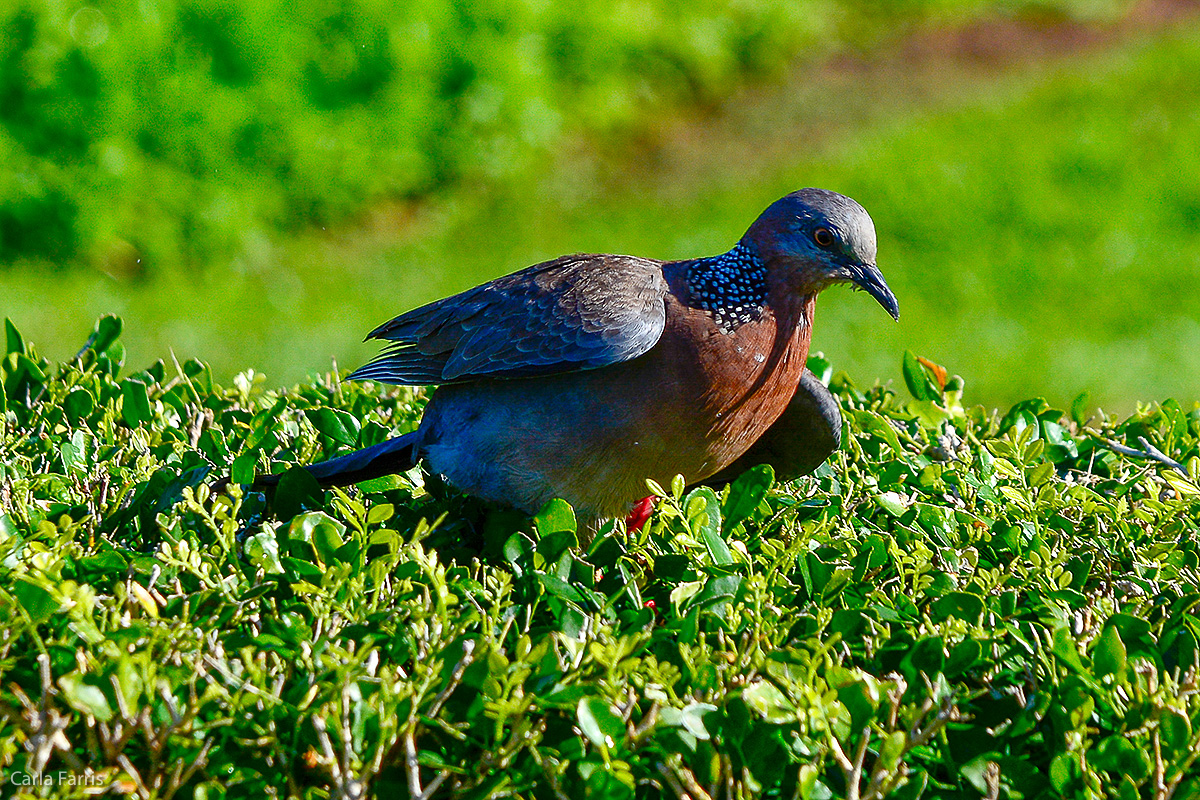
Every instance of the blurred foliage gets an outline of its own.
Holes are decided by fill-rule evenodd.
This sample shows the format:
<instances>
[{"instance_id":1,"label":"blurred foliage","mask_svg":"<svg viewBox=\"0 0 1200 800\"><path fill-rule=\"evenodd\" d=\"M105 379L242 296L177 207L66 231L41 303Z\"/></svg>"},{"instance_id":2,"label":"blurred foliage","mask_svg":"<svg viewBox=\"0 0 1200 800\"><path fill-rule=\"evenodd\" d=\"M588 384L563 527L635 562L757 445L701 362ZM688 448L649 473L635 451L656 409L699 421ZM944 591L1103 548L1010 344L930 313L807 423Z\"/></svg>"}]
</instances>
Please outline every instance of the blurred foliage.
<instances>
[{"instance_id":1,"label":"blurred foliage","mask_svg":"<svg viewBox=\"0 0 1200 800\"><path fill-rule=\"evenodd\" d=\"M154 269L227 261L258 230L330 223L380 198L416 196L448 184L521 172L568 130L600 131L633 126L655 112L713 99L746 75L778 69L781 55L806 47L831 21L828 9L812 15L784 2L737 5L680 3L570 4L511 2L310 2L185 0L149 3L125 0L92 7L77 3L16 5L0 15L0 156L9 166L8 184L0 189L0 260L106 258L115 253Z\"/></svg>"},{"instance_id":2,"label":"blurred foliage","mask_svg":"<svg viewBox=\"0 0 1200 800\"><path fill-rule=\"evenodd\" d=\"M1200 793L1200 486L1200 405L1150 404L1123 420L1092 413L1084 396L1065 411L1033 398L999 414L962 406L962 379L907 352L902 363L909 401L882 387L861 391L843 372L831 380L845 417L844 448L813 476L782 486L761 466L719 489L653 486L657 509L639 531L614 522L582 545L571 509L557 500L532 519L462 497L420 470L324 493L293 468L271 498L238 487L214 495L213 476L311 461L412 428L423 399L410 390L344 383L333 373L284 391L267 391L251 372L222 388L199 361L123 375L120 320L106 316L76 358L53 364L7 325L0 441L0 767L17 798L78 796L68 784L25 786L10 777L72 773L138 797L561 797L1042 798L1187 798Z\"/></svg>"},{"instance_id":3,"label":"blurred foliage","mask_svg":"<svg viewBox=\"0 0 1200 800\"><path fill-rule=\"evenodd\" d=\"M561 4L528 0L405 3L359 0L289 3L278 0L115 0L101 4L17 2L0 7L0 233L0 264L38 260L64 266L82 261L119 276L226 265L273 232L333 223L382 199L419 197L445 187L526 177L545 164L545 155L572 135L637 134L679 109L710 106L743 83L777 75L799 56L821 54L848 41L864 42L911 20L956 18L1012 3L927 1L909 2L733 3L634 0ZM1085 12L1110 11L1125 3L1043 2L1017 5Z\"/></svg>"}]
</instances>

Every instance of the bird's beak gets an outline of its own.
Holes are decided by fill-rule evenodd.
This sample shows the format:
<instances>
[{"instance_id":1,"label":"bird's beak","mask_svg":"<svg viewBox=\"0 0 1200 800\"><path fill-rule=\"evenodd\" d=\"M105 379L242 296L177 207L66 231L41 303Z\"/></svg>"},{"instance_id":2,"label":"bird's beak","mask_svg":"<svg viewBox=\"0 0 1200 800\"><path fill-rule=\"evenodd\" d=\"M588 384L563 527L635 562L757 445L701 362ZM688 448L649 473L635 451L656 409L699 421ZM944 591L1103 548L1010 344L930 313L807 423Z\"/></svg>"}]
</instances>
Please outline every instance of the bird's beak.
<instances>
[{"instance_id":1,"label":"bird's beak","mask_svg":"<svg viewBox=\"0 0 1200 800\"><path fill-rule=\"evenodd\" d=\"M894 294L888 286L884 277L878 267L872 264L857 264L851 267L851 281L857 287L865 291L877 300L884 309L897 321L899 313L898 302Z\"/></svg>"}]
</instances>

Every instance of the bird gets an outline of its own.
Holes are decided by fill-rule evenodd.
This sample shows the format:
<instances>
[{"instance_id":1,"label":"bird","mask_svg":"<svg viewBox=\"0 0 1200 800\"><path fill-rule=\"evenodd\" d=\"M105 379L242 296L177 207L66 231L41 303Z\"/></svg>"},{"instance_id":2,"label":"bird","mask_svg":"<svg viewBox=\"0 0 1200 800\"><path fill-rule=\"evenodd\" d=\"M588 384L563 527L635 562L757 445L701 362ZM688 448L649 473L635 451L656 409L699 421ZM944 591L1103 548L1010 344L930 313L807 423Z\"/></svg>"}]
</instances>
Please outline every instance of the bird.
<instances>
[{"instance_id":1,"label":"bird","mask_svg":"<svg viewBox=\"0 0 1200 800\"><path fill-rule=\"evenodd\" d=\"M870 295L897 321L899 304L876 263L876 231L870 215L856 200L829 190L806 187L769 204L727 253L669 262L627 255L573 254L540 263L407 312L375 328L366 338L387 343L380 354L348 378L414 386L436 385L416 430L368 448L306 467L321 486L347 485L409 469L420 462L462 492L535 514L555 497L569 501L582 523L620 517L647 494L647 478L666 486L679 474L689 485L730 480L754 464L770 463L781 480L814 471L840 445L842 422L835 397L806 367L817 294L833 284L847 284Z\"/></svg>"}]
</instances>

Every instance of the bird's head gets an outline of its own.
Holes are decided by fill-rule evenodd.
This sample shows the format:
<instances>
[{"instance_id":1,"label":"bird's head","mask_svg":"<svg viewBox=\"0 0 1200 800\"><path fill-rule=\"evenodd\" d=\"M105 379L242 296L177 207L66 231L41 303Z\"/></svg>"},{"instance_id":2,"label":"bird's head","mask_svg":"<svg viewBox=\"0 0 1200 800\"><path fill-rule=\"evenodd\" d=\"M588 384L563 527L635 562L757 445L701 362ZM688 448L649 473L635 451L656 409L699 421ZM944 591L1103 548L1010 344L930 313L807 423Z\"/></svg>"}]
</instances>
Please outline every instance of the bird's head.
<instances>
[{"instance_id":1,"label":"bird's head","mask_svg":"<svg viewBox=\"0 0 1200 800\"><path fill-rule=\"evenodd\" d=\"M863 207L851 198L823 189L807 188L789 194L769 206L748 230L744 239L773 271L780 271L788 284L817 292L834 283L849 283L873 296L894 319L898 319L898 301L876 265L876 236L872 219Z\"/></svg>"}]
</instances>

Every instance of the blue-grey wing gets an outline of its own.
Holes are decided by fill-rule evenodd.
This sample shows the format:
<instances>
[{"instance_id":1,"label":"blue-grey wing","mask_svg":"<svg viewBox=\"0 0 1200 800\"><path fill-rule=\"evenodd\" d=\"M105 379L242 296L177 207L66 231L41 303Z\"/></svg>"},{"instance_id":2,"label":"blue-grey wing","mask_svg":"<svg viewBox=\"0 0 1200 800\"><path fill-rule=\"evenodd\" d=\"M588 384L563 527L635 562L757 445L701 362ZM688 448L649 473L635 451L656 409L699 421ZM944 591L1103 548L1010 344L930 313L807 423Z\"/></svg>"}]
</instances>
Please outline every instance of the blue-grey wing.
<instances>
[{"instance_id":1,"label":"blue-grey wing","mask_svg":"<svg viewBox=\"0 0 1200 800\"><path fill-rule=\"evenodd\" d=\"M349 377L405 385L446 384L485 378L518 378L596 368L633 359L647 352L657 343L665 326L665 296L668 290L660 261L617 255L571 255L542 263L408 312L373 330L368 338L392 342L380 355Z\"/></svg>"}]
</instances>

